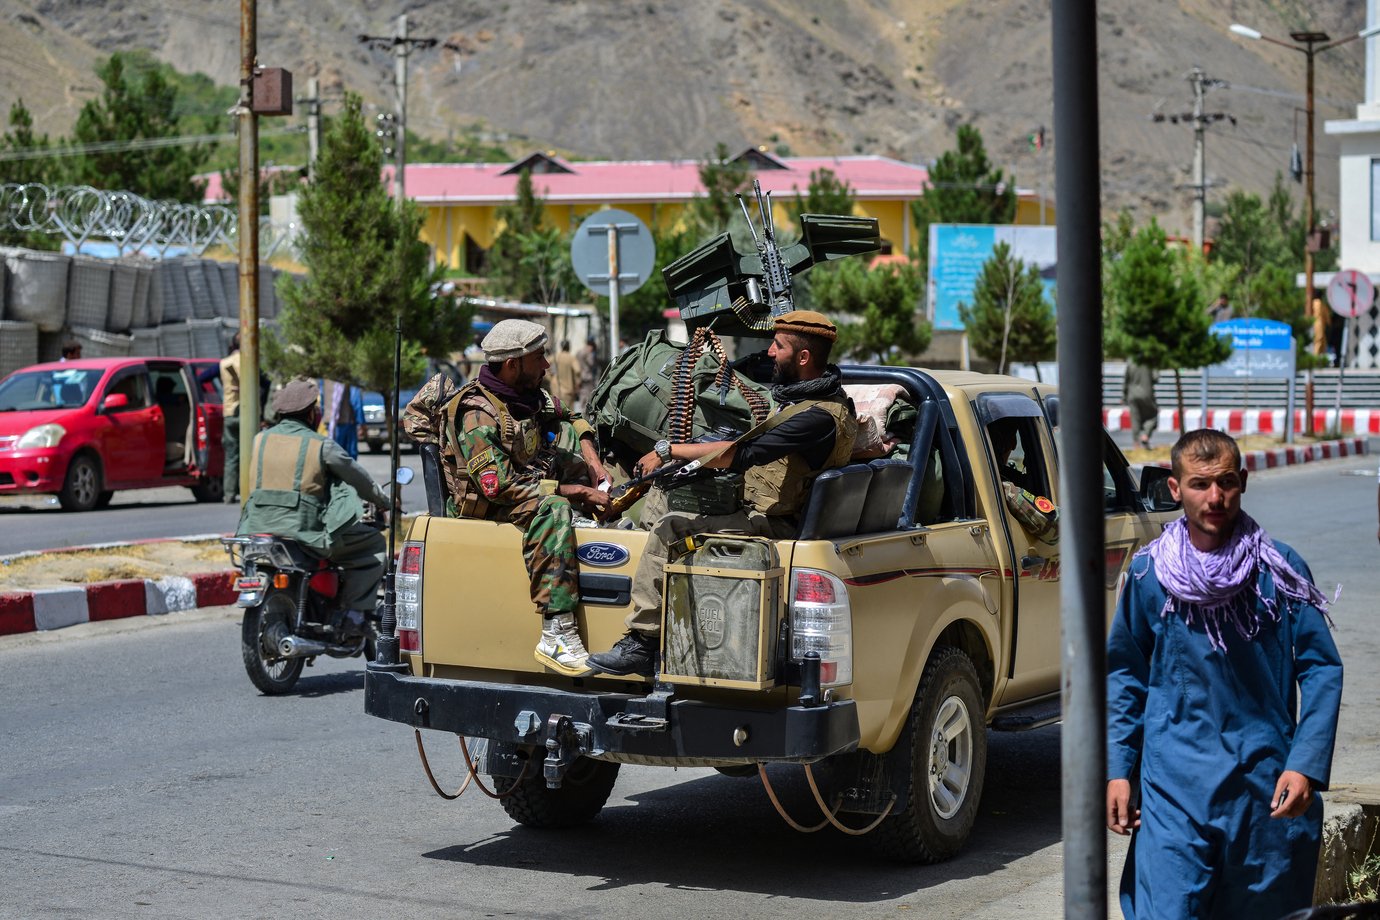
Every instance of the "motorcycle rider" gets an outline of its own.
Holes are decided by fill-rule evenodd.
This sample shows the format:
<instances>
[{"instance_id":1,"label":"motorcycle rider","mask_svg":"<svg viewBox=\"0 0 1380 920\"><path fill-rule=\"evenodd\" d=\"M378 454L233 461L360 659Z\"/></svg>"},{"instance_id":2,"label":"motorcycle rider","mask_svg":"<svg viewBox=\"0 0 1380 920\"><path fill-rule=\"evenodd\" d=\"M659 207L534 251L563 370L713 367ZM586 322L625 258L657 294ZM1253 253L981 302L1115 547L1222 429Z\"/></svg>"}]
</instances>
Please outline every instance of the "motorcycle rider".
<instances>
[{"instance_id":1,"label":"motorcycle rider","mask_svg":"<svg viewBox=\"0 0 1380 920\"><path fill-rule=\"evenodd\" d=\"M317 382L299 377L289 382L274 396L272 407L279 422L256 435L250 455L249 482L253 489L243 507L237 534L267 533L294 540L314 554L327 559L342 569L337 602L345 613L339 626L341 640L357 639L364 634L367 616L374 610L378 585L385 569L386 540L382 532L362 521L361 499L385 509L391 503L387 494L337 442L316 432L321 419Z\"/></svg>"}]
</instances>

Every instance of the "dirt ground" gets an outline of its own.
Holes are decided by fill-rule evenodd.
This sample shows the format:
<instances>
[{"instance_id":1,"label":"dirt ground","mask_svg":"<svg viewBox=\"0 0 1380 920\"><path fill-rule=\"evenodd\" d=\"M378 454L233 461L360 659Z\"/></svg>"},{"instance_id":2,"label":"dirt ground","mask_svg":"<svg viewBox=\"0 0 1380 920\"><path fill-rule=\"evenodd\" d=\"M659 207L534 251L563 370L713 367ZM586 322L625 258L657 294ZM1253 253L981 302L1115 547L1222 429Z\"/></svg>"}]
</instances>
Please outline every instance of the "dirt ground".
<instances>
[{"instance_id":1,"label":"dirt ground","mask_svg":"<svg viewBox=\"0 0 1380 920\"><path fill-rule=\"evenodd\" d=\"M87 550L47 553L38 555L0 558L0 593L118 580L152 578L217 571L230 568L229 558L218 540L191 542L171 541Z\"/></svg>"}]
</instances>

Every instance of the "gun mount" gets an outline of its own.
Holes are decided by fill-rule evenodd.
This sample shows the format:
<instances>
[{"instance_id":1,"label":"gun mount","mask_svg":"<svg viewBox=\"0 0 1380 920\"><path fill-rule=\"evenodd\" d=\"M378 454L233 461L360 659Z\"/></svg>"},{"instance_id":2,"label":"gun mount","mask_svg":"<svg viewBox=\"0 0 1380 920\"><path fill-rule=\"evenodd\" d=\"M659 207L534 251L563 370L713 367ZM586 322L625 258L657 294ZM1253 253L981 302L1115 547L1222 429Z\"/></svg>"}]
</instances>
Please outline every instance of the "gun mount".
<instances>
[{"instance_id":1,"label":"gun mount","mask_svg":"<svg viewBox=\"0 0 1380 920\"><path fill-rule=\"evenodd\" d=\"M779 246L771 210L770 192L764 194L757 179L752 183L762 231L758 232L743 196L738 197L756 248L751 254L738 251L728 233L722 233L662 270L669 294L690 330L712 323L719 334L771 337L774 317L793 310L792 278L816 264L880 250L880 237L877 219L850 216L801 214L801 240L784 247Z\"/></svg>"}]
</instances>

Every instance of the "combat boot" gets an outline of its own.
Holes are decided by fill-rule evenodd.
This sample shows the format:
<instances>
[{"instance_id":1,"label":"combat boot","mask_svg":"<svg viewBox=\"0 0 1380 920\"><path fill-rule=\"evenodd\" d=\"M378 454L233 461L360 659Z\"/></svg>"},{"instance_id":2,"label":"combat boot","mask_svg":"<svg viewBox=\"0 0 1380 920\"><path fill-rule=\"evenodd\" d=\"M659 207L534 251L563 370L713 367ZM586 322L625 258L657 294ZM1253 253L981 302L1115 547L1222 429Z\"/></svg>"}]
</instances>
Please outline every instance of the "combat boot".
<instances>
[{"instance_id":1,"label":"combat boot","mask_svg":"<svg viewBox=\"0 0 1380 920\"><path fill-rule=\"evenodd\" d=\"M627 634L614 645L610 651L588 656L588 665L595 670L605 673L617 675L635 674L648 678L652 678L657 648L657 639L631 629Z\"/></svg>"},{"instance_id":2,"label":"combat boot","mask_svg":"<svg viewBox=\"0 0 1380 920\"><path fill-rule=\"evenodd\" d=\"M544 666L570 676L582 676L589 673L590 669L587 663L588 654L579 635L574 614L567 612L544 617L541 636L534 652L535 660Z\"/></svg>"}]
</instances>

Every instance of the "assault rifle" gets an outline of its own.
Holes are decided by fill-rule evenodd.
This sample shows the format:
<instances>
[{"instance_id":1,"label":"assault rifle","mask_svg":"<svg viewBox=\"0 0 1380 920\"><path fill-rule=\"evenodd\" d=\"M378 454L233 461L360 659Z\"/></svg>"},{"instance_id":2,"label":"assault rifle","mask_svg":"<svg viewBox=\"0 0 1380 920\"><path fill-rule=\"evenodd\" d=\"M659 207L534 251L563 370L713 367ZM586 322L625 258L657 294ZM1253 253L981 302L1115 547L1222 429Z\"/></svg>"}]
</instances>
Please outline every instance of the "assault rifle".
<instances>
[{"instance_id":1,"label":"assault rifle","mask_svg":"<svg viewBox=\"0 0 1380 920\"><path fill-rule=\"evenodd\" d=\"M721 471L704 467L702 460L666 462L649 473L639 475L610 489L608 506L601 516L602 520L615 520L623 514L657 482L663 482L667 487L684 484ZM725 441L736 441L743 433L731 427L724 426L712 430L694 439L689 443L709 443Z\"/></svg>"}]
</instances>

